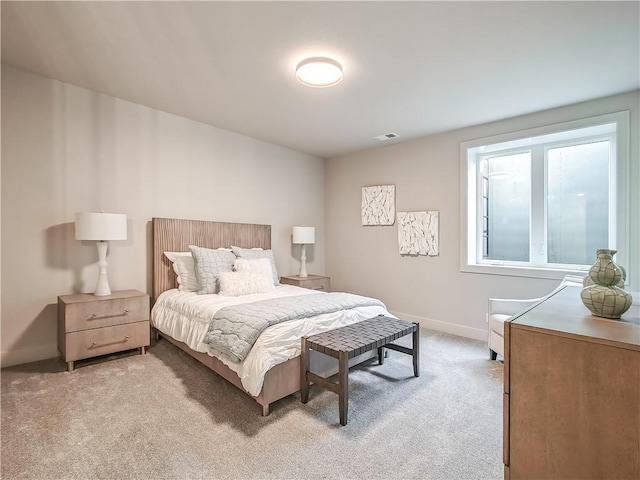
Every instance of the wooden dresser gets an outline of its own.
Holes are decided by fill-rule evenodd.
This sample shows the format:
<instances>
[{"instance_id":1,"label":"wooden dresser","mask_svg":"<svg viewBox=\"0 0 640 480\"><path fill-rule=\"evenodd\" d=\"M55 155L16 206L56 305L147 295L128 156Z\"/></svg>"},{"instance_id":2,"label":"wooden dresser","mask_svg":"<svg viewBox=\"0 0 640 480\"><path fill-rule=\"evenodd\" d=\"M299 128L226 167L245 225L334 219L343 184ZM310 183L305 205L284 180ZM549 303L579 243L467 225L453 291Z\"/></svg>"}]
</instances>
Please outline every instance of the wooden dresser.
<instances>
[{"instance_id":1,"label":"wooden dresser","mask_svg":"<svg viewBox=\"0 0 640 480\"><path fill-rule=\"evenodd\" d=\"M58 347L64 360L68 365L68 370L73 371L74 361L135 348L139 348L142 355L150 342L150 307L149 295L135 290L114 291L109 296L95 296L91 294L77 294L58 296Z\"/></svg>"},{"instance_id":2,"label":"wooden dresser","mask_svg":"<svg viewBox=\"0 0 640 480\"><path fill-rule=\"evenodd\" d=\"M528 479L640 479L640 308L636 294L631 309L619 320L610 320L593 316L581 302L579 286L567 286L505 323L504 440L505 478L513 480Z\"/></svg>"}]
</instances>

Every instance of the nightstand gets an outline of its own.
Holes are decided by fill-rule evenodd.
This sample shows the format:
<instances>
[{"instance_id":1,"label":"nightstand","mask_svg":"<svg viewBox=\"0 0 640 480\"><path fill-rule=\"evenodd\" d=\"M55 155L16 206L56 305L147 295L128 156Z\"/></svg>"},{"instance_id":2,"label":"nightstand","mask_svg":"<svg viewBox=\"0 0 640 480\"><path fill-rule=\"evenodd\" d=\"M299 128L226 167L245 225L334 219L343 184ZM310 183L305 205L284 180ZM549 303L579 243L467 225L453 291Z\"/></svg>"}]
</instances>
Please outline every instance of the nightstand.
<instances>
[{"instance_id":1,"label":"nightstand","mask_svg":"<svg viewBox=\"0 0 640 480\"><path fill-rule=\"evenodd\" d=\"M284 284L288 284L310 289L328 291L330 290L330 277L325 276L313 275L310 274L306 277L301 277L297 275L283 276L280 278L280 282Z\"/></svg>"},{"instance_id":2,"label":"nightstand","mask_svg":"<svg viewBox=\"0 0 640 480\"><path fill-rule=\"evenodd\" d=\"M149 295L135 290L114 291L109 296L95 296L91 294L81 294L63 295L58 297L58 348L70 372L74 367L74 361L131 349L139 348L141 354L145 354L145 348L150 342L150 304Z\"/></svg>"}]
</instances>

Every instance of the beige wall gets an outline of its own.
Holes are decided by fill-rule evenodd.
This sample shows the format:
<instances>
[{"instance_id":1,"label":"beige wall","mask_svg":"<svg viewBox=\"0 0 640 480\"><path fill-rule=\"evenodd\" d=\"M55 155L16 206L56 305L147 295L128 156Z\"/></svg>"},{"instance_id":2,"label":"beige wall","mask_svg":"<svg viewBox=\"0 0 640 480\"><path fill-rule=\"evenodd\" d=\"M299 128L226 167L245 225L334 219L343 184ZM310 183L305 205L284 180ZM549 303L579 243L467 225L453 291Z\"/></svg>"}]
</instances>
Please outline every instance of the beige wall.
<instances>
[{"instance_id":1,"label":"beige wall","mask_svg":"<svg viewBox=\"0 0 640 480\"><path fill-rule=\"evenodd\" d=\"M290 245L291 225L304 224L317 226L317 244L307 252L309 272L332 275L332 288L379 297L398 315L446 332L482 339L486 336L484 316L488 296L527 297L548 293L557 281L463 273L459 272L460 209L459 200L459 145L462 141L627 109L631 111L630 222L630 290L640 290L639 245L640 204L639 91L627 94L382 147L326 161L203 124L11 68L2 65L1 259L2 270L1 345L3 366L56 356L56 297L61 294L94 290L97 272L97 251L92 243L74 241L74 212L101 210L129 215L129 240L110 245L109 278L112 289L134 288L151 292L150 219L155 216L265 223L273 225L273 247L280 274L297 273L299 252ZM395 183L397 211L433 209L440 211L440 257L399 257L396 227L362 227L360 220L361 186Z\"/></svg>"},{"instance_id":2,"label":"beige wall","mask_svg":"<svg viewBox=\"0 0 640 480\"><path fill-rule=\"evenodd\" d=\"M640 203L638 194L640 182L639 141L639 96L636 92L445 133L328 160L326 166L326 216L327 274L332 275L332 287L381 298L392 312L404 318L420 321L424 326L478 339L486 338L485 316L487 300L489 296L523 298L541 296L553 289L559 281L467 273L460 273L460 142L601 114L624 110L631 110L630 213L630 261L627 267L631 280L630 291L640 291L639 245ZM361 186L394 184L396 188L396 211L438 210L440 214L440 255L436 257L402 257L398 254L397 227L362 227L360 215Z\"/></svg>"},{"instance_id":3,"label":"beige wall","mask_svg":"<svg viewBox=\"0 0 640 480\"><path fill-rule=\"evenodd\" d=\"M1 208L2 319L1 342L3 366L56 356L56 303L58 295L94 289L97 276L97 251L94 243L74 240L74 212L101 210L128 214L129 240L109 245L109 279L112 290L133 288L151 292L150 219L156 216L272 224L273 251L281 274L298 273L299 246L293 251L290 236L293 224L316 225L318 243L307 251L309 272L324 274L324 160L203 124L2 65L2 149Z\"/></svg>"}]
</instances>

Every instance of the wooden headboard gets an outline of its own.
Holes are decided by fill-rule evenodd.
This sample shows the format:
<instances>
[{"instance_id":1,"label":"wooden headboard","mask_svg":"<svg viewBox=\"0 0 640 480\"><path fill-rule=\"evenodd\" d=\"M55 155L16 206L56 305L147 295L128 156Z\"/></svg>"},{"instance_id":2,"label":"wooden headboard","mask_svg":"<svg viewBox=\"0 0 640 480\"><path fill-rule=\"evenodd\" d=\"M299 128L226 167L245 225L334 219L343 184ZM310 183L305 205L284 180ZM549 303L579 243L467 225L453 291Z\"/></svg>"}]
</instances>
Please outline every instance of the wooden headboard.
<instances>
[{"instance_id":1,"label":"wooden headboard","mask_svg":"<svg viewBox=\"0 0 640 480\"><path fill-rule=\"evenodd\" d=\"M271 249L271 225L233 223L163 218L152 218L153 240L153 296L154 302L161 293L169 289L177 287L176 277L170 261L164 256L164 252L184 252L189 251L188 245L195 245L207 248L215 248L236 246L246 248L260 247L266 249Z\"/></svg>"}]
</instances>

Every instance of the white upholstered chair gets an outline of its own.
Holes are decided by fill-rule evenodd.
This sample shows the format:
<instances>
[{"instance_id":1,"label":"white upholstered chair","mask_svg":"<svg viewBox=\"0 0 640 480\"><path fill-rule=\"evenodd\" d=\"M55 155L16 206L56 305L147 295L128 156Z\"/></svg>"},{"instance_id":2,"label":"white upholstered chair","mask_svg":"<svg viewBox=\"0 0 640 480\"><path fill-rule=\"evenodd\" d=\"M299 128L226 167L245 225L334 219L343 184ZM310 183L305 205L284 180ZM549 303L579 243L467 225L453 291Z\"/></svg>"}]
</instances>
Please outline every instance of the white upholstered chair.
<instances>
[{"instance_id":1,"label":"white upholstered chair","mask_svg":"<svg viewBox=\"0 0 640 480\"><path fill-rule=\"evenodd\" d=\"M546 296L537 298L525 299L511 299L489 298L488 305L487 319L488 325L488 344L490 351L490 356L492 360L496 360L498 354L504 357L504 322L513 316L519 313L550 295L565 285L577 285L582 286L583 278L569 275L564 277L559 286Z\"/></svg>"}]
</instances>

